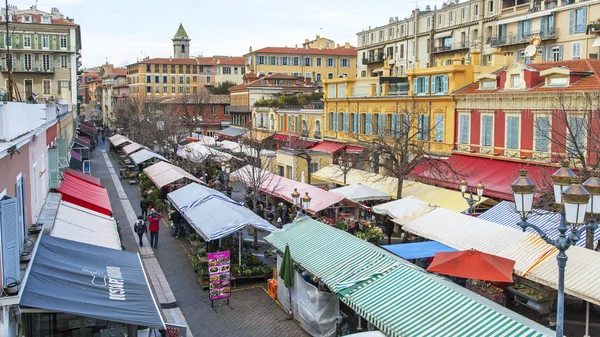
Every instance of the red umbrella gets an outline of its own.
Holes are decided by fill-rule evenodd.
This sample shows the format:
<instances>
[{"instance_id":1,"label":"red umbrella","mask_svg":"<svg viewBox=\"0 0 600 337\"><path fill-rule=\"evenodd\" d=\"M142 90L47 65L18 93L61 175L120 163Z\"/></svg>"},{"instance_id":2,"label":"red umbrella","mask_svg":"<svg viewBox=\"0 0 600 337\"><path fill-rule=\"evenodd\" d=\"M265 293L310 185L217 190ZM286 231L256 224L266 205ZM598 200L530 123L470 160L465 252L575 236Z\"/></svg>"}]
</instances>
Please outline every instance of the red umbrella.
<instances>
[{"instance_id":1,"label":"red umbrella","mask_svg":"<svg viewBox=\"0 0 600 337\"><path fill-rule=\"evenodd\" d=\"M503 282L513 282L512 274L515 261L494 255L488 254L473 249L469 250L456 252L441 252L436 254L427 271L453 276L472 279Z\"/></svg>"}]
</instances>

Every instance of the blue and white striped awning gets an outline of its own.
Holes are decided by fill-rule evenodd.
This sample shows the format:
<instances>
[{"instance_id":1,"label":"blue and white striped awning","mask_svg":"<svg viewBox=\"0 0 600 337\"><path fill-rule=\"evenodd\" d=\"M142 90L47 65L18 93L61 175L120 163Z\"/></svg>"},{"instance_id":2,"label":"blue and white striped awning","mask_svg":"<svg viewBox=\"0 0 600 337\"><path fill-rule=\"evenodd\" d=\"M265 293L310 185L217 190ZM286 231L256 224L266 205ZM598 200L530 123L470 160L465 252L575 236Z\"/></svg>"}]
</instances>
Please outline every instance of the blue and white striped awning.
<instances>
[{"instance_id":1,"label":"blue and white striped awning","mask_svg":"<svg viewBox=\"0 0 600 337\"><path fill-rule=\"evenodd\" d=\"M518 224L520 221L520 215L516 212L514 202L503 201L498 204L479 216L479 219L485 220L513 228L521 230L521 228ZM543 230L552 239L557 239L559 236L558 228L560 220L560 214L538 209L534 209L532 213L527 220L528 222L537 226ZM586 247L586 233L584 232L575 246ZM594 242L600 241L600 229L594 232ZM530 227L526 231L537 235L537 232Z\"/></svg>"},{"instance_id":2,"label":"blue and white striped awning","mask_svg":"<svg viewBox=\"0 0 600 337\"><path fill-rule=\"evenodd\" d=\"M553 336L552 331L445 279L431 274L380 248L343 231L308 218L303 218L266 237L267 241L281 251L289 244L292 259L327 285L339 298L387 335L395 337L456 336L483 336L490 337L501 336L516 337L525 336L532 337Z\"/></svg>"}]
</instances>

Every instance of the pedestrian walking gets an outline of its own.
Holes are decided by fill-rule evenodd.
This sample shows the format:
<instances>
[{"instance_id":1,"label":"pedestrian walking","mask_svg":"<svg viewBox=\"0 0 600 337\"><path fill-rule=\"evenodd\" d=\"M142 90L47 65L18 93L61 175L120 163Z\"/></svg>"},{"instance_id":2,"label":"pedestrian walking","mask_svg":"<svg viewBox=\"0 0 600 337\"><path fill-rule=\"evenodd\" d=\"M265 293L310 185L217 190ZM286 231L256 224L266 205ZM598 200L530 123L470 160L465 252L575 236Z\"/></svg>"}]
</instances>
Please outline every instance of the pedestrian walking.
<instances>
[{"instance_id":1,"label":"pedestrian walking","mask_svg":"<svg viewBox=\"0 0 600 337\"><path fill-rule=\"evenodd\" d=\"M221 191L222 184L220 180L219 181L218 179L213 182L213 188L218 191Z\"/></svg>"},{"instance_id":2,"label":"pedestrian walking","mask_svg":"<svg viewBox=\"0 0 600 337\"><path fill-rule=\"evenodd\" d=\"M233 189L232 185L229 183L228 182L226 190L227 196L231 198Z\"/></svg>"},{"instance_id":3,"label":"pedestrian walking","mask_svg":"<svg viewBox=\"0 0 600 337\"><path fill-rule=\"evenodd\" d=\"M139 246L143 248L143 236L147 231L147 227L145 223L144 219L142 215L139 215L137 220L134 225L134 229L137 234L138 234L139 240Z\"/></svg>"},{"instance_id":4,"label":"pedestrian walking","mask_svg":"<svg viewBox=\"0 0 600 337\"><path fill-rule=\"evenodd\" d=\"M149 224L148 229L150 233L150 246L154 248L157 248L158 239L159 227L160 227L159 223L162 218L162 216L158 214L154 208L152 208L148 217Z\"/></svg>"},{"instance_id":5,"label":"pedestrian walking","mask_svg":"<svg viewBox=\"0 0 600 337\"><path fill-rule=\"evenodd\" d=\"M173 239L178 239L181 226L181 222L182 218L181 213L180 213L176 210L171 214L172 228L172 235Z\"/></svg>"},{"instance_id":6,"label":"pedestrian walking","mask_svg":"<svg viewBox=\"0 0 600 337\"><path fill-rule=\"evenodd\" d=\"M140 202L141 213L143 218L144 218L145 220L148 215L148 209L150 208L151 204L150 200L147 199L147 195L146 192L143 196L143 198Z\"/></svg>"}]
</instances>

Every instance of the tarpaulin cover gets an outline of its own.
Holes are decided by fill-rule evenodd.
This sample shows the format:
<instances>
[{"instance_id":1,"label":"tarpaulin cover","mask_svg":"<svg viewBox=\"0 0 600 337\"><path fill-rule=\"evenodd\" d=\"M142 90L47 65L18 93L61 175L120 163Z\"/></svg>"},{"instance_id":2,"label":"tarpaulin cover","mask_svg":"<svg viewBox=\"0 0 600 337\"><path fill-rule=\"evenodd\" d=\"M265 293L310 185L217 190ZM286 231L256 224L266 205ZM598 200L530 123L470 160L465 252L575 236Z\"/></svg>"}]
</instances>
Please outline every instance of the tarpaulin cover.
<instances>
[{"instance_id":1,"label":"tarpaulin cover","mask_svg":"<svg viewBox=\"0 0 600 337\"><path fill-rule=\"evenodd\" d=\"M123 150L125 154L130 154L134 152L143 148L147 149L146 147L138 143L132 143L123 147Z\"/></svg>"},{"instance_id":2,"label":"tarpaulin cover","mask_svg":"<svg viewBox=\"0 0 600 337\"><path fill-rule=\"evenodd\" d=\"M215 132L216 133L214 134L227 136L234 137L240 136L246 133L247 131L243 129L232 127L228 127L228 128Z\"/></svg>"},{"instance_id":3,"label":"tarpaulin cover","mask_svg":"<svg viewBox=\"0 0 600 337\"><path fill-rule=\"evenodd\" d=\"M328 292L321 292L314 286L306 282L298 273L294 271L294 283L291 289L286 288L283 284L283 280L278 276L278 282L277 297L284 309L289 310L290 306L290 296L289 291L291 291L292 311L295 319L299 321L303 329L312 336L317 337L331 337L336 336L336 319L339 315L339 301L336 294ZM280 256L277 256L277 268L279 271L282 260Z\"/></svg>"},{"instance_id":4,"label":"tarpaulin cover","mask_svg":"<svg viewBox=\"0 0 600 337\"><path fill-rule=\"evenodd\" d=\"M400 218L409 216L414 213L418 211L429 204L411 196L385 203L373 207L373 211L378 214L386 215L392 218Z\"/></svg>"},{"instance_id":5,"label":"tarpaulin cover","mask_svg":"<svg viewBox=\"0 0 600 337\"><path fill-rule=\"evenodd\" d=\"M164 323L149 285L138 253L128 252L86 244L74 241L43 235L41 239L20 301L20 305L35 308L67 313L92 318L156 328L164 328Z\"/></svg>"},{"instance_id":6,"label":"tarpaulin cover","mask_svg":"<svg viewBox=\"0 0 600 337\"><path fill-rule=\"evenodd\" d=\"M314 186L289 179L249 165L246 165L240 169L231 173L231 177L244 183L248 186L257 186L260 191L277 197L285 200L291 203L292 201L291 195L296 188L303 198L307 191L311 200L310 208L306 212L314 214L346 199L341 195L329 192Z\"/></svg>"},{"instance_id":7,"label":"tarpaulin cover","mask_svg":"<svg viewBox=\"0 0 600 337\"><path fill-rule=\"evenodd\" d=\"M97 212L110 216L112 215L112 210L109 198L106 189L76 178L70 175L65 175L64 179L59 187L58 192L62 194L62 200L66 201Z\"/></svg>"},{"instance_id":8,"label":"tarpaulin cover","mask_svg":"<svg viewBox=\"0 0 600 337\"><path fill-rule=\"evenodd\" d=\"M192 181L200 182L200 180L192 175L181 168L166 162L161 161L148 167L143 170L146 174L158 188L162 188L162 187L175 182L179 180L187 178Z\"/></svg>"},{"instance_id":9,"label":"tarpaulin cover","mask_svg":"<svg viewBox=\"0 0 600 337\"><path fill-rule=\"evenodd\" d=\"M80 135L79 135L75 138L78 139L91 146L91 141L87 138L84 137Z\"/></svg>"},{"instance_id":10,"label":"tarpaulin cover","mask_svg":"<svg viewBox=\"0 0 600 337\"><path fill-rule=\"evenodd\" d=\"M195 183L191 183L179 189L168 194L168 198L181 213L192 227L193 226L205 240L210 241L228 236L249 225L261 230L272 232L277 229L269 223L241 204L234 201L223 194L210 188Z\"/></svg>"},{"instance_id":11,"label":"tarpaulin cover","mask_svg":"<svg viewBox=\"0 0 600 337\"><path fill-rule=\"evenodd\" d=\"M380 246L383 248L407 260L425 258L433 257L438 252L456 252L457 250L453 248L447 246L436 241L426 241L424 242L419 242L399 244L388 245Z\"/></svg>"},{"instance_id":12,"label":"tarpaulin cover","mask_svg":"<svg viewBox=\"0 0 600 337\"><path fill-rule=\"evenodd\" d=\"M69 175L75 178L82 180L100 187L102 187L100 179L91 175L76 171L72 169L67 169L64 173L65 175Z\"/></svg>"}]
</instances>

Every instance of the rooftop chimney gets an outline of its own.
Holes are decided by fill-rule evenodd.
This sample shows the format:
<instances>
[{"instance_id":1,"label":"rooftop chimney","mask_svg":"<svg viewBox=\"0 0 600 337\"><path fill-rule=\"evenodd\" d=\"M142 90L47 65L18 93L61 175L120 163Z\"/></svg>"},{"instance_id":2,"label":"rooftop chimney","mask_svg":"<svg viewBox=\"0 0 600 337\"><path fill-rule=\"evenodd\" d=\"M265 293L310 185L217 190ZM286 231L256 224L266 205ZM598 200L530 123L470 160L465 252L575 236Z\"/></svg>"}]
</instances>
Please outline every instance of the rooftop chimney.
<instances>
[{"instance_id":1,"label":"rooftop chimney","mask_svg":"<svg viewBox=\"0 0 600 337\"><path fill-rule=\"evenodd\" d=\"M345 46L344 47L348 49L349 47L350 49L350 43L349 42L345 42Z\"/></svg>"},{"instance_id":2,"label":"rooftop chimney","mask_svg":"<svg viewBox=\"0 0 600 337\"><path fill-rule=\"evenodd\" d=\"M252 50L252 46L249 47L249 51L251 54Z\"/></svg>"}]
</instances>

